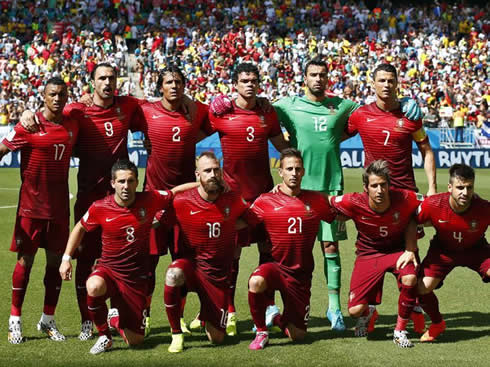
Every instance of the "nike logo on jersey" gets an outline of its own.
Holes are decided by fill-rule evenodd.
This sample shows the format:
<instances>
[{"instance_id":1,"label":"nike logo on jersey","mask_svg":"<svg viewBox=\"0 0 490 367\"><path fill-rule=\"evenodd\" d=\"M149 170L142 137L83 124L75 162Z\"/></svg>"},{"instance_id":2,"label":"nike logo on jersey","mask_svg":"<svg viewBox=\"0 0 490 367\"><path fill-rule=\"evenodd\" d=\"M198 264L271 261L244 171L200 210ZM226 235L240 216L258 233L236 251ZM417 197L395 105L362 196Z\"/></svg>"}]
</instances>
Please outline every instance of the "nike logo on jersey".
<instances>
[{"instance_id":1,"label":"nike logo on jersey","mask_svg":"<svg viewBox=\"0 0 490 367\"><path fill-rule=\"evenodd\" d=\"M277 211L283 208L283 206L279 207L274 207L274 211Z\"/></svg>"},{"instance_id":2,"label":"nike logo on jersey","mask_svg":"<svg viewBox=\"0 0 490 367\"><path fill-rule=\"evenodd\" d=\"M114 217L112 218L106 218L106 222L111 222L119 217Z\"/></svg>"},{"instance_id":3,"label":"nike logo on jersey","mask_svg":"<svg viewBox=\"0 0 490 367\"><path fill-rule=\"evenodd\" d=\"M367 117L366 122L371 122L377 119L375 118L368 118Z\"/></svg>"},{"instance_id":4,"label":"nike logo on jersey","mask_svg":"<svg viewBox=\"0 0 490 367\"><path fill-rule=\"evenodd\" d=\"M152 115L153 120L154 119L156 119L167 116L165 115L161 114L163 115Z\"/></svg>"},{"instance_id":5,"label":"nike logo on jersey","mask_svg":"<svg viewBox=\"0 0 490 367\"><path fill-rule=\"evenodd\" d=\"M197 211L192 211L191 209L190 214L190 215L194 215L201 212L201 210Z\"/></svg>"},{"instance_id":6,"label":"nike logo on jersey","mask_svg":"<svg viewBox=\"0 0 490 367\"><path fill-rule=\"evenodd\" d=\"M441 223L447 223L450 221L448 220L443 220L439 219L438 222Z\"/></svg>"},{"instance_id":7,"label":"nike logo on jersey","mask_svg":"<svg viewBox=\"0 0 490 367\"><path fill-rule=\"evenodd\" d=\"M370 220L370 218L369 217L361 216L361 219L364 220Z\"/></svg>"},{"instance_id":8,"label":"nike logo on jersey","mask_svg":"<svg viewBox=\"0 0 490 367\"><path fill-rule=\"evenodd\" d=\"M46 132L39 132L39 136L43 136L49 134Z\"/></svg>"},{"instance_id":9,"label":"nike logo on jersey","mask_svg":"<svg viewBox=\"0 0 490 367\"><path fill-rule=\"evenodd\" d=\"M230 121L235 119L239 117L240 116L232 116L228 118Z\"/></svg>"}]
</instances>

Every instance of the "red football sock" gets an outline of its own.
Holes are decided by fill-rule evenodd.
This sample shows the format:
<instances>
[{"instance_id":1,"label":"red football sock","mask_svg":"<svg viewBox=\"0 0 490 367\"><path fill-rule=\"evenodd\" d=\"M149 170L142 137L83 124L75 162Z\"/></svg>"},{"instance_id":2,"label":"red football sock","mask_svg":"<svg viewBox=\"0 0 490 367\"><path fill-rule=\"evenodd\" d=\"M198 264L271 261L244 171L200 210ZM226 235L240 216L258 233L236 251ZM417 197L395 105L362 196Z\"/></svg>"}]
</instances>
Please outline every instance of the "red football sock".
<instances>
[{"instance_id":1,"label":"red football sock","mask_svg":"<svg viewBox=\"0 0 490 367\"><path fill-rule=\"evenodd\" d=\"M22 307L30 275L31 267L26 267L17 262L14 268L12 276L12 293L11 316L21 316Z\"/></svg>"},{"instance_id":2,"label":"red football sock","mask_svg":"<svg viewBox=\"0 0 490 367\"><path fill-rule=\"evenodd\" d=\"M402 284L399 297L398 304L398 315L403 319L409 319L414 307L416 299L417 293L416 286L407 286Z\"/></svg>"},{"instance_id":3,"label":"red football sock","mask_svg":"<svg viewBox=\"0 0 490 367\"><path fill-rule=\"evenodd\" d=\"M91 320L91 318L87 306L87 297L86 282L88 278L92 271L93 262L80 260L77 260L76 268L75 273L75 283L77 299L82 323L87 320Z\"/></svg>"},{"instance_id":4,"label":"red football sock","mask_svg":"<svg viewBox=\"0 0 490 367\"><path fill-rule=\"evenodd\" d=\"M108 309L105 300L106 300L106 296L93 297L89 295L87 295L88 312L98 331L100 336L105 335L109 338L112 338L107 322Z\"/></svg>"},{"instance_id":5,"label":"red football sock","mask_svg":"<svg viewBox=\"0 0 490 367\"><path fill-rule=\"evenodd\" d=\"M252 318L256 326L258 332L261 331L267 331L266 323L265 318L265 314L267 306L267 298L265 293L254 293L250 291L248 293L248 299Z\"/></svg>"},{"instance_id":6,"label":"red football sock","mask_svg":"<svg viewBox=\"0 0 490 367\"><path fill-rule=\"evenodd\" d=\"M44 279L45 291L44 306L43 310L44 314L49 315L54 315L57 303L60 295L61 287L62 280L59 272L58 267L46 266Z\"/></svg>"},{"instance_id":7,"label":"red football sock","mask_svg":"<svg viewBox=\"0 0 490 367\"><path fill-rule=\"evenodd\" d=\"M442 316L439 310L439 303L437 298L434 292L430 292L430 293L425 295L419 296L420 303L423 309L428 315L433 323L438 323L442 322Z\"/></svg>"},{"instance_id":8,"label":"red football sock","mask_svg":"<svg viewBox=\"0 0 490 367\"><path fill-rule=\"evenodd\" d=\"M406 330L406 326L409 320L410 319L403 319L402 317L398 316L397 318L397 322L395 328L395 330L400 331Z\"/></svg>"},{"instance_id":9,"label":"red football sock","mask_svg":"<svg viewBox=\"0 0 490 367\"><path fill-rule=\"evenodd\" d=\"M165 285L164 292L164 302L167 315L171 329L171 333L183 333L180 326L181 308L182 300L181 293L181 287L176 287Z\"/></svg>"},{"instance_id":10,"label":"red football sock","mask_svg":"<svg viewBox=\"0 0 490 367\"><path fill-rule=\"evenodd\" d=\"M228 296L228 311L229 313L234 312L236 312L234 301L237 281L239 270L239 259L234 259L231 270L230 277L230 286Z\"/></svg>"}]
</instances>

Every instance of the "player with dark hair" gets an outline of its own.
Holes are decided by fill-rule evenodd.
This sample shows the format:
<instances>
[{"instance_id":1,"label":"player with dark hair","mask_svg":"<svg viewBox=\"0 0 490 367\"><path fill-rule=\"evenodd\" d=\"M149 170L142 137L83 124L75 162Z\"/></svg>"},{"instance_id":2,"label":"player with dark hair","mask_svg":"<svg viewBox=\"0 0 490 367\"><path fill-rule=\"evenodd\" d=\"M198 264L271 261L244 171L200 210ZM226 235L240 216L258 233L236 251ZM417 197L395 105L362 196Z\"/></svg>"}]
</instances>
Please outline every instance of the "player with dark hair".
<instances>
[{"instance_id":1,"label":"player with dark hair","mask_svg":"<svg viewBox=\"0 0 490 367\"><path fill-rule=\"evenodd\" d=\"M138 168L128 160L118 160L111 169L111 183L115 193L93 203L83 217L75 226L68 240L59 271L64 280L70 280L72 269L70 259L81 243L85 233L102 228L102 252L93 271L88 278L86 284L88 292L87 298L88 310L92 320L99 332L99 338L89 352L93 354L98 354L112 348L112 337L108 326L116 328L128 345L142 344L144 337L146 300L148 281L148 243L150 230L156 213L167 207L176 193L196 186L195 183L184 184L167 191L148 191L137 194L138 178ZM117 311L108 315L106 298L111 298L112 305L117 305Z\"/></svg>"},{"instance_id":2,"label":"player with dark hair","mask_svg":"<svg viewBox=\"0 0 490 367\"><path fill-rule=\"evenodd\" d=\"M422 276L418 284L418 290L422 307L429 316L432 322L428 329L421 338L421 342L433 342L446 329L446 325L439 310L439 302L433 290L441 287L443 281L455 267L465 267L478 272L484 282L490 282L490 247L485 237L486 232L490 223L490 202L480 197L474 191L475 173L472 167L462 164L455 164L449 168L449 177L448 192L435 195L426 198L419 208L417 215L417 222L431 225L435 228L436 232L430 243L429 251L422 263Z\"/></svg>"},{"instance_id":3,"label":"player with dark hair","mask_svg":"<svg viewBox=\"0 0 490 367\"><path fill-rule=\"evenodd\" d=\"M416 224L413 217L418 206L423 197L415 192L407 190L391 189L388 165L386 161L378 160L371 163L365 170L363 176L364 192L330 197L330 204L341 213L354 221L358 234L356 244L356 259L351 279L348 308L350 315L358 320L355 330L355 336L366 336L374 311L374 305L381 303L384 274L390 272L396 276L400 292L398 303L398 316L393 338L395 345L404 348L413 347L412 343L407 337L406 325L410 318L416 299L416 290L417 278L416 274L417 260Z\"/></svg>"},{"instance_id":4,"label":"player with dark hair","mask_svg":"<svg viewBox=\"0 0 490 367\"><path fill-rule=\"evenodd\" d=\"M77 198L74 209L74 215L75 223L79 221L94 201L101 199L112 192L110 171L112 166L118 159L128 159L127 140L128 130L142 130L144 121L143 113L136 98L125 96L115 96L116 90L117 69L110 64L103 63L97 65L92 74L92 81L94 89L93 104L89 106L81 103L72 103L63 110L65 115L81 115L80 129L75 149L76 154L79 158L78 185ZM95 261L100 255L101 247L100 230L96 230L85 235L75 256L77 260L75 283L82 325L79 337L82 341L92 337L92 324L89 316L86 302L87 294L85 284ZM35 126L34 118L26 111L21 120Z\"/></svg>"},{"instance_id":5,"label":"player with dark hair","mask_svg":"<svg viewBox=\"0 0 490 367\"><path fill-rule=\"evenodd\" d=\"M294 341L304 339L306 332L310 309L311 282L314 263L312 252L320 220L331 222L335 219L336 213L330 206L326 197L320 193L301 189L301 184L304 173L303 161L300 152L292 147L281 151L279 174L283 180L276 193L263 193L252 205L244 218L250 225L263 223L272 243L271 252L272 261L258 265L250 277L248 295L251 314L257 330L256 336L248 349L257 350L264 349L268 342L268 330L266 321L267 291L279 290L284 302L283 315L276 314L271 322L281 328Z\"/></svg>"},{"instance_id":6,"label":"player with dark hair","mask_svg":"<svg viewBox=\"0 0 490 367\"><path fill-rule=\"evenodd\" d=\"M280 151L288 146L284 139L275 111L271 108L269 113L264 112L257 103L257 97L260 81L259 71L256 66L250 63L242 63L237 65L233 73L233 84L238 94L237 98L232 102L232 107L229 111L218 116L212 113L209 114L210 127L207 134L215 132L219 133L223 156L223 172L226 183L234 190L240 190L243 197L249 202L253 202L259 195L272 189L273 181L270 171L270 164L268 150L268 139ZM228 335L237 335L234 296L239 267L239 256L237 251L237 257L234 261L231 275L232 279L229 302L227 328ZM257 229L248 239L248 230L239 233L237 241L242 244L257 242L261 256L262 263L267 252L266 239L261 229Z\"/></svg>"},{"instance_id":7,"label":"player with dark hair","mask_svg":"<svg viewBox=\"0 0 490 367\"><path fill-rule=\"evenodd\" d=\"M172 342L167 351L173 353L183 352L184 338L180 322L182 296L188 291L196 292L201 302L199 319L204 322L207 335L212 343L221 343L224 339L228 309L229 278L235 251L236 221L243 213L248 205L238 192L227 190L223 180L219 162L213 153L205 152L197 159L196 175L199 185L196 189L190 190L176 197L173 203L173 207L179 232L178 258L170 264L166 275L164 295L164 302L172 334Z\"/></svg>"},{"instance_id":8,"label":"player with dark hair","mask_svg":"<svg viewBox=\"0 0 490 367\"><path fill-rule=\"evenodd\" d=\"M69 234L69 195L68 178L71 152L76 141L79 128L78 121L63 116L63 110L68 98L67 85L59 78L51 78L46 83L44 93L44 109L36 114L39 124L40 132L33 134L28 133L18 123L0 144L0 159L10 151L21 150L21 184L15 228L10 250L17 252L17 259L12 278L12 302L9 322L8 341L13 344L19 344L25 340L22 335L21 312L32 266L38 247L46 248L46 264L44 280L45 290L43 313L37 327L48 335L51 340L62 341L66 339L58 330L54 319L54 315L61 288L61 279L57 270L61 260L61 256Z\"/></svg>"}]
</instances>

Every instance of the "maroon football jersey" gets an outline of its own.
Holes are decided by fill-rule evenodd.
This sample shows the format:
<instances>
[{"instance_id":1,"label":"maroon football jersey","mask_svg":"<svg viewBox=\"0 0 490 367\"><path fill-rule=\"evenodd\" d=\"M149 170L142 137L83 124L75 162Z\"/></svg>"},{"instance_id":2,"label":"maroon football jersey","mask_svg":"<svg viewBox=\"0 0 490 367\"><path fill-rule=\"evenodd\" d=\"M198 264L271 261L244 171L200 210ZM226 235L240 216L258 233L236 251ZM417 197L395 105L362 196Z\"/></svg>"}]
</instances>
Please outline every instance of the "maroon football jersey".
<instances>
[{"instance_id":1,"label":"maroon football jersey","mask_svg":"<svg viewBox=\"0 0 490 367\"><path fill-rule=\"evenodd\" d=\"M148 191L141 193L136 193L136 201L129 207L122 207L117 204L112 194L93 203L81 220L82 226L88 231L92 231L100 227L102 231L102 254L97 263L109 267L118 277L126 281L133 282L141 281L141 277L147 276L148 270L149 234L155 214L169 205L173 196L170 191Z\"/></svg>"},{"instance_id":2,"label":"maroon football jersey","mask_svg":"<svg viewBox=\"0 0 490 367\"><path fill-rule=\"evenodd\" d=\"M243 213L247 207L245 200L237 192L229 191L221 194L215 202L209 202L203 199L195 188L176 195L173 204L179 230L179 256L192 260L201 271L209 276L210 280L220 284L228 278L234 256L235 247L236 221Z\"/></svg>"},{"instance_id":3,"label":"maroon football jersey","mask_svg":"<svg viewBox=\"0 0 490 367\"><path fill-rule=\"evenodd\" d=\"M18 215L30 218L50 219L70 217L68 177L72 149L76 141L79 129L78 121L67 117L65 117L60 125L46 120L41 113L37 113L41 126L39 132L32 134L25 131L21 125L17 124L11 132L6 136L2 142L9 149L13 151L20 149L21 153L21 165L20 169L22 185L21 184L18 208Z\"/></svg>"},{"instance_id":4,"label":"maroon football jersey","mask_svg":"<svg viewBox=\"0 0 490 367\"><path fill-rule=\"evenodd\" d=\"M417 214L417 221L420 223L430 222L437 231L430 244L448 251L460 251L485 243L485 234L490 222L490 202L481 198L475 194L472 199L470 207L463 213L455 213L451 208L449 203L450 193L446 192L427 197L419 207Z\"/></svg>"},{"instance_id":5,"label":"maroon football jersey","mask_svg":"<svg viewBox=\"0 0 490 367\"><path fill-rule=\"evenodd\" d=\"M360 256L375 256L404 250L405 246L404 234L407 227L418 206L423 199L423 195L407 190L390 189L390 195L391 205L389 209L382 213L377 213L369 207L368 197L367 193L351 193L340 196L333 197L331 201L333 207L346 216L350 218L354 221L358 234L356 244L357 249L356 254Z\"/></svg>"},{"instance_id":6,"label":"maroon football jersey","mask_svg":"<svg viewBox=\"0 0 490 367\"><path fill-rule=\"evenodd\" d=\"M273 182L270 170L268 147L268 139L282 133L280 127L277 115L274 109L269 113L265 114L257 108L253 110L245 110L234 105L233 112L219 117L209 114L210 127L208 133L217 132L219 133L223 157L223 163L224 179L233 189L238 188L246 200L251 201L258 197L259 195L272 189Z\"/></svg>"},{"instance_id":7,"label":"maroon football jersey","mask_svg":"<svg viewBox=\"0 0 490 367\"><path fill-rule=\"evenodd\" d=\"M113 105L107 109L95 105L88 107L80 103L73 103L65 107L65 114L81 114L80 130L76 147L76 154L80 159L78 177L78 191L79 197L85 194L99 193L102 197L113 190L110 184L112 166L118 159L128 159L127 140L128 130L141 130L144 125L144 118L141 108L137 99L132 97L125 96L121 97L115 97Z\"/></svg>"},{"instance_id":8,"label":"maroon football jersey","mask_svg":"<svg viewBox=\"0 0 490 367\"><path fill-rule=\"evenodd\" d=\"M336 218L336 212L329 204L326 198L318 192L304 190L297 196L289 196L280 191L276 193L266 193L261 195L252 205L243 218L251 225L263 222L272 244L272 256L282 269L295 278L304 281L310 281L314 267L314 262L312 251L321 220L331 222Z\"/></svg>"},{"instance_id":9,"label":"maroon football jersey","mask_svg":"<svg viewBox=\"0 0 490 367\"><path fill-rule=\"evenodd\" d=\"M194 121L190 121L189 116L180 111L171 112L165 109L159 101L152 103L147 103L142 106L146 122L145 133L150 140L152 145L151 153L148 157L145 180L145 190L162 189L170 189L180 184L195 181L195 161L197 137L203 123L207 120L208 112L208 106L196 101L197 111Z\"/></svg>"},{"instance_id":10,"label":"maroon football jersey","mask_svg":"<svg viewBox=\"0 0 490 367\"><path fill-rule=\"evenodd\" d=\"M422 120L413 121L406 119L400 109L388 112L381 110L374 101L373 103L358 108L350 117L346 131L350 136L359 133L363 143L365 154L365 168L374 161L380 159L386 160L389 164L391 185L396 188L407 189L417 192L412 165L412 143L413 139L412 134L422 128Z\"/></svg>"}]
</instances>

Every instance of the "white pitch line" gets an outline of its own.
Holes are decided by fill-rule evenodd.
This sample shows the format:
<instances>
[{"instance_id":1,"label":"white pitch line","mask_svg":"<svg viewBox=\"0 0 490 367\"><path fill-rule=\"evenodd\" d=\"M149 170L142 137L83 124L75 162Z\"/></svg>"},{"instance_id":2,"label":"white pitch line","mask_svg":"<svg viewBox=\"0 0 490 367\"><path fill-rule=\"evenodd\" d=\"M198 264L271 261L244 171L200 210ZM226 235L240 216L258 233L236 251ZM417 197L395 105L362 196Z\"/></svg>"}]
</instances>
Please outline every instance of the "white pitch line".
<instances>
[{"instance_id":1,"label":"white pitch line","mask_svg":"<svg viewBox=\"0 0 490 367\"><path fill-rule=\"evenodd\" d=\"M18 188L1 188L0 186L0 190L11 191L17 191L20 189Z\"/></svg>"},{"instance_id":2,"label":"white pitch line","mask_svg":"<svg viewBox=\"0 0 490 367\"><path fill-rule=\"evenodd\" d=\"M12 205L14 206L0 206L0 209L15 208L18 206L16 205Z\"/></svg>"}]
</instances>

